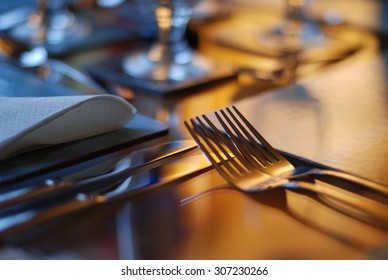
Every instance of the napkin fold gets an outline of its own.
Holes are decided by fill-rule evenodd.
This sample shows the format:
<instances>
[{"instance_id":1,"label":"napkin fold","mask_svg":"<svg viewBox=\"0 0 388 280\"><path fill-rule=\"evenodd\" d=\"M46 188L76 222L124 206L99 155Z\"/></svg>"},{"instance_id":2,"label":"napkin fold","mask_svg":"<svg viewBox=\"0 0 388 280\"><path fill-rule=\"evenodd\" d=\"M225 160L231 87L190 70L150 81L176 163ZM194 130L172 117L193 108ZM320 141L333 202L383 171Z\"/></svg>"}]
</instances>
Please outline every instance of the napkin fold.
<instances>
[{"instance_id":1,"label":"napkin fold","mask_svg":"<svg viewBox=\"0 0 388 280\"><path fill-rule=\"evenodd\" d=\"M89 96L68 96L46 97L0 97L0 160L24 152L48 146L85 138L113 131L125 126L136 115L136 108L127 101L122 98L111 95L91 95Z\"/></svg>"}]
</instances>

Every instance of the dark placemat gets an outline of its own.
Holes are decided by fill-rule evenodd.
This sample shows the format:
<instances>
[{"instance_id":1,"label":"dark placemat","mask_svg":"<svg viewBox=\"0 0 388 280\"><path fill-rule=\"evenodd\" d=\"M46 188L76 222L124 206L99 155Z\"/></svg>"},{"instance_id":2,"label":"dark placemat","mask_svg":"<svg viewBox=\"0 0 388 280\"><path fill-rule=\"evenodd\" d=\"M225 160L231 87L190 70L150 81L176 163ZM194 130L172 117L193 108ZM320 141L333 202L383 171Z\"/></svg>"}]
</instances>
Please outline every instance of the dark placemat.
<instances>
[{"instance_id":1,"label":"dark placemat","mask_svg":"<svg viewBox=\"0 0 388 280\"><path fill-rule=\"evenodd\" d=\"M0 161L0 186L11 181L21 180L49 170L54 170L61 167L112 151L136 144L168 133L168 126L138 113L135 118L126 125L126 127L116 131L82 140L54 146L31 152ZM13 65L0 60L0 97L40 97L81 95L84 94L73 89L41 80L32 74L20 69Z\"/></svg>"},{"instance_id":2,"label":"dark placemat","mask_svg":"<svg viewBox=\"0 0 388 280\"><path fill-rule=\"evenodd\" d=\"M137 114L135 118L131 121L123 128L113 132L80 140L54 146L22 154L0 161L0 186L2 186L29 178L64 167L111 152L138 144L164 135L168 133L168 126L144 115Z\"/></svg>"},{"instance_id":3,"label":"dark placemat","mask_svg":"<svg viewBox=\"0 0 388 280\"><path fill-rule=\"evenodd\" d=\"M143 80L134 78L127 75L123 70L121 64L123 57L118 57L114 59L107 60L99 64L86 67L86 70L96 79L104 83L113 83L130 88L145 91L152 94L160 96L167 96L177 94L181 94L183 90L188 92L203 87L219 83L236 77L236 72L230 67L225 65L225 66L214 67L214 70L206 76L190 80L178 81L168 81L164 82Z\"/></svg>"},{"instance_id":4,"label":"dark placemat","mask_svg":"<svg viewBox=\"0 0 388 280\"><path fill-rule=\"evenodd\" d=\"M280 59L286 55L294 52L297 50L286 49L284 43L271 37L271 33L281 20L276 13L257 10L247 12L236 13L233 18L200 29L200 35L203 40L214 43L219 46L244 53L276 59ZM335 60L341 59L353 53L362 48L365 40L365 33L360 29L346 25L335 25L319 24L324 35L323 40L319 40L315 42L311 40L303 48L299 50L299 59L301 63L306 63Z\"/></svg>"},{"instance_id":5,"label":"dark placemat","mask_svg":"<svg viewBox=\"0 0 388 280\"><path fill-rule=\"evenodd\" d=\"M90 32L87 36L69 36L66 41L59 44L46 44L46 48L49 54L54 56L58 56L68 54L72 52L81 51L89 48L93 48L107 44L114 43L134 38L134 33L124 28L104 26L93 26Z\"/></svg>"},{"instance_id":6,"label":"dark placemat","mask_svg":"<svg viewBox=\"0 0 388 280\"><path fill-rule=\"evenodd\" d=\"M237 29L230 28L225 32L220 32L211 39L223 46L249 53L276 58L281 58L286 53L292 50L284 50L282 45L277 44L269 39L265 33L269 31L265 29L255 28L246 29L243 33ZM318 43L315 45L308 46L301 50L303 57L301 62L318 60L316 61L335 59L344 57L360 48L360 44L339 36L334 32L326 32L326 37L322 43Z\"/></svg>"},{"instance_id":7,"label":"dark placemat","mask_svg":"<svg viewBox=\"0 0 388 280\"><path fill-rule=\"evenodd\" d=\"M81 79L85 79L85 73L78 74L71 67L57 60L51 60L41 67L26 69L22 69L10 61L2 61L0 58L0 97L29 97L38 96L42 97L55 96L69 96L87 94L101 94L105 90L88 85ZM51 73L48 78L38 78L39 73L45 72L49 69ZM90 83L94 83L91 79Z\"/></svg>"},{"instance_id":8,"label":"dark placemat","mask_svg":"<svg viewBox=\"0 0 388 280\"><path fill-rule=\"evenodd\" d=\"M69 27L63 40L56 42L46 42L45 47L50 55L55 56L59 56L86 49L98 47L104 45L132 39L136 37L136 32L132 24L124 22L119 20L117 14L117 10L113 9L90 9L86 11L74 11L75 18L73 26ZM23 14L25 18L34 10L24 6L7 9L7 11L3 11L0 17L0 31L2 31L3 35L12 39L14 30L19 24L23 24L22 20L13 19L17 16L21 17ZM29 42L19 41L22 43L29 44Z\"/></svg>"}]
</instances>

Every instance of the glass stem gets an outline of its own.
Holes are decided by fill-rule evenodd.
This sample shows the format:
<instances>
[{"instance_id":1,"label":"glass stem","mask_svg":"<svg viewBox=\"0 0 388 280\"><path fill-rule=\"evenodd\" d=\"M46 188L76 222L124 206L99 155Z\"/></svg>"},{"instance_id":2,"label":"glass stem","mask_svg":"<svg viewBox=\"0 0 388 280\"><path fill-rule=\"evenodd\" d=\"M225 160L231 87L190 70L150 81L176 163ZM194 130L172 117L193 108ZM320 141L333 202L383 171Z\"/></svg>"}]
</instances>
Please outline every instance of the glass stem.
<instances>
[{"instance_id":1,"label":"glass stem","mask_svg":"<svg viewBox=\"0 0 388 280\"><path fill-rule=\"evenodd\" d=\"M156 8L155 13L158 29L158 41L157 45L152 48L150 55L152 60L157 61L170 61L174 60L174 55L184 50L188 47L187 43L185 39L185 33L188 22L190 18L188 14L184 14L184 8L182 14L178 7L174 7L170 0L164 0L166 1L161 1L161 3L157 9Z\"/></svg>"}]
</instances>

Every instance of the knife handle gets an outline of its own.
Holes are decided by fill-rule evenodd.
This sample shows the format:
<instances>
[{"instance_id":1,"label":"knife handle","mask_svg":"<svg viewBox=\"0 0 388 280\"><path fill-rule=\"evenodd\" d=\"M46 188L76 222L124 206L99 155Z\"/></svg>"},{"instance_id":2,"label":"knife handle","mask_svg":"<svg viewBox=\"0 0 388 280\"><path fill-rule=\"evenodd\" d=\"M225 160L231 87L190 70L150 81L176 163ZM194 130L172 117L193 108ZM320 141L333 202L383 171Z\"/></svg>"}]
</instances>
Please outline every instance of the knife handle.
<instances>
[{"instance_id":1,"label":"knife handle","mask_svg":"<svg viewBox=\"0 0 388 280\"><path fill-rule=\"evenodd\" d=\"M154 178L149 178L146 182L142 181L131 180L123 185L105 192L101 190L76 195L66 200L56 201L49 205L41 205L36 209L27 209L22 212L0 218L0 239L5 238L13 234L36 227L53 219L57 219L64 216L99 205L103 205L110 202L128 201L138 195L158 189L175 186L187 180L191 179L212 169L212 165L201 155L191 157L183 159L188 162L194 161L196 164L182 170L166 176L161 176L156 182ZM179 161L170 163L171 164L179 164L176 166L181 166ZM129 186L125 184L134 184ZM172 170L178 169L173 167ZM193 157L197 158L193 160Z\"/></svg>"},{"instance_id":2,"label":"knife handle","mask_svg":"<svg viewBox=\"0 0 388 280\"><path fill-rule=\"evenodd\" d=\"M3 194L0 203L0 213L3 209L8 208L28 200L31 200L38 197L43 197L47 194L52 192L56 189L62 188L63 184L61 184L52 180L50 180L43 184L35 186L31 186L18 190L12 191L8 193Z\"/></svg>"},{"instance_id":3,"label":"knife handle","mask_svg":"<svg viewBox=\"0 0 388 280\"><path fill-rule=\"evenodd\" d=\"M86 209L95 204L99 203L97 199L92 199L84 200L76 198L72 198L71 200L57 206L50 208L50 210L43 209L30 213L31 211L27 210L24 212L17 214L20 219L14 219L14 215L4 218L10 221L0 224L0 239L26 229L30 227L35 226L62 216L80 211Z\"/></svg>"},{"instance_id":4,"label":"knife handle","mask_svg":"<svg viewBox=\"0 0 388 280\"><path fill-rule=\"evenodd\" d=\"M14 212L45 201L50 198L56 195L65 195L70 193L81 192L90 188L94 189L121 182L131 175L135 173L141 172L154 167L160 166L166 163L170 160L197 149L196 143L191 140L183 140L164 143L134 151L126 157L137 155L139 157L144 157L144 162L136 165L129 164L119 169L115 169L107 173L97 175L77 180L66 180L62 179L54 180L47 180L44 184L36 186L24 188L2 194L2 199L0 196L0 215L7 213Z\"/></svg>"}]
</instances>

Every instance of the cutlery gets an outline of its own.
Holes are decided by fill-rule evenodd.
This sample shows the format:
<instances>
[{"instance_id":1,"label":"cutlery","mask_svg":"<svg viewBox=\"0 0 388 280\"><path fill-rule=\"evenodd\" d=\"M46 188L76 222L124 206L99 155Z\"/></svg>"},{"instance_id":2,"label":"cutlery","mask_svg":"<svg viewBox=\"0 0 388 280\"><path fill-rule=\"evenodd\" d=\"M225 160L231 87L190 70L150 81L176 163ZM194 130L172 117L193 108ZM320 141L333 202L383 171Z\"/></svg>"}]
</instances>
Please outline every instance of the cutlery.
<instances>
[{"instance_id":1,"label":"cutlery","mask_svg":"<svg viewBox=\"0 0 388 280\"><path fill-rule=\"evenodd\" d=\"M0 191L0 216L12 212L16 212L38 204L52 200L58 197L76 193L89 188L95 189L102 188L106 185L111 185L124 180L129 176L136 173L165 164L169 161L191 151L195 150L197 146L195 142L191 140L182 140L159 144L154 146L144 148L130 153L115 164L114 169L106 173L87 177L83 177L85 173L89 173L100 166L106 164L104 162L95 166L90 167L75 174L71 174L61 178L48 180L44 184L29 186L15 190L11 188L7 188L7 190Z\"/></svg>"},{"instance_id":2,"label":"cutlery","mask_svg":"<svg viewBox=\"0 0 388 280\"><path fill-rule=\"evenodd\" d=\"M336 170L323 169L309 166L295 166L291 163L268 143L264 137L254 128L235 106L232 107L236 114L235 115L229 107L224 110L220 110L220 113L215 112L215 115L227 134L238 147L241 150L248 155L247 159L258 168L265 173L290 179L301 179L306 178L312 175L325 176L334 176L366 187L381 194L386 198L388 197L388 187L362 178L351 174Z\"/></svg>"},{"instance_id":3,"label":"cutlery","mask_svg":"<svg viewBox=\"0 0 388 280\"><path fill-rule=\"evenodd\" d=\"M99 189L90 189L83 192L77 193L67 199L54 202L7 216L0 219L0 238L5 238L22 231L60 217L97 206L113 202L126 202L142 194L154 190L168 188L197 176L213 168L214 167L200 154L177 159L173 162L169 161L166 165L152 165L152 168L144 169L129 177L126 177L125 181L116 185L111 184Z\"/></svg>"},{"instance_id":4,"label":"cutlery","mask_svg":"<svg viewBox=\"0 0 388 280\"><path fill-rule=\"evenodd\" d=\"M368 220L384 226L388 228L388 205L376 201L318 180L310 181L297 181L293 178L280 177L290 169L288 164L283 165L282 172L278 171L278 175L269 174L265 173L266 168L262 168L255 162L253 162L251 152L246 146L252 144L243 143L229 135L230 131L226 133L230 138L226 137L210 120L206 115L202 115L202 118L196 117L190 120L191 124L185 122L186 127L203 152L221 176L235 188L244 192L260 192L279 187L294 189L306 190L314 193L332 198L333 201L347 205L349 209L355 209L353 212L359 217L360 210ZM243 144L245 148L241 148Z\"/></svg>"}]
</instances>

